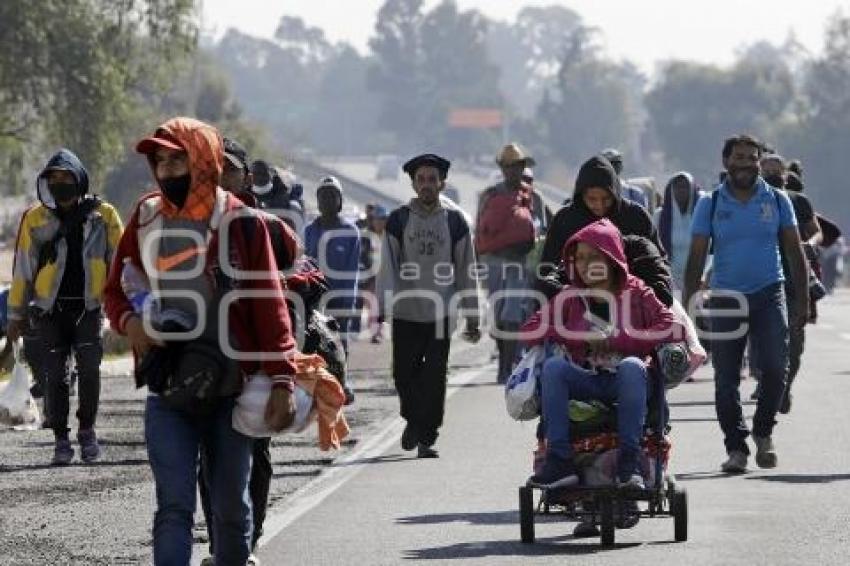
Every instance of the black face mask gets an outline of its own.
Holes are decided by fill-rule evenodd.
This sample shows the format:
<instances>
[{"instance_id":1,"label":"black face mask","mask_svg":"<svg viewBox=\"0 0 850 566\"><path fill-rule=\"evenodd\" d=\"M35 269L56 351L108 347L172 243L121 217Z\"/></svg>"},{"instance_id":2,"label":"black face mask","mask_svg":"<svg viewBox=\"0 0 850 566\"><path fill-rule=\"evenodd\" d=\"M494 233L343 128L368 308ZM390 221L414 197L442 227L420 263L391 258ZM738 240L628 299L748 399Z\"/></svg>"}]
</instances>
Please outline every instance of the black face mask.
<instances>
[{"instance_id":1,"label":"black face mask","mask_svg":"<svg viewBox=\"0 0 850 566\"><path fill-rule=\"evenodd\" d=\"M784 178L780 175L769 175L764 177L764 180L770 185L777 188L783 188L784 184Z\"/></svg>"},{"instance_id":2,"label":"black face mask","mask_svg":"<svg viewBox=\"0 0 850 566\"><path fill-rule=\"evenodd\" d=\"M76 199L79 195L79 191L75 183L53 183L48 185L49 190L56 204L74 199Z\"/></svg>"},{"instance_id":3,"label":"black face mask","mask_svg":"<svg viewBox=\"0 0 850 566\"><path fill-rule=\"evenodd\" d=\"M188 173L182 176L163 179L159 179L159 184L165 197L178 208L182 208L186 201L191 183L191 175Z\"/></svg>"}]
</instances>

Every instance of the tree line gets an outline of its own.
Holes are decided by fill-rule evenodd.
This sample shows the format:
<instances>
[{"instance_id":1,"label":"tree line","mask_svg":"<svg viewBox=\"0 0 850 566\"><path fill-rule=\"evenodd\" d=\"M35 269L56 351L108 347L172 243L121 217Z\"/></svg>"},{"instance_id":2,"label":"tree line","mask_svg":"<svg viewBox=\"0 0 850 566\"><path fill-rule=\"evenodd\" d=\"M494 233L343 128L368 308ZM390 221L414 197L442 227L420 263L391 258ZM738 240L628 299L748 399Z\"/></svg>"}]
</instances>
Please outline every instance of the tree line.
<instances>
[{"instance_id":1,"label":"tree line","mask_svg":"<svg viewBox=\"0 0 850 566\"><path fill-rule=\"evenodd\" d=\"M513 21L495 21L474 10L460 10L453 0L446 0L428 9L423 0L386 0L380 9L367 54L348 44L329 40L323 30L293 16L282 17L272 38L259 38L231 29L217 40L200 37L197 9L192 0L44 0L43 2L0 2L0 165L7 173L0 186L6 192L22 191L33 158L60 143L74 147L92 167L108 192L122 196L141 182L139 159L127 159L127 145L163 116L192 113L242 137L254 152L301 151L322 154L407 154L426 149L466 158L490 157L505 133L499 129L461 130L449 127L448 113L455 108L498 108L507 116L508 136L526 143L540 159L542 176L567 184L578 163L604 146L619 146L626 155L626 174L663 176L675 170L689 169L706 188L718 177L721 139L735 132L753 132L787 156L803 159L806 185L817 205L850 227L850 199L842 198L843 158L850 148L850 17L839 12L826 21L823 51L812 55L791 38L779 45L759 41L740 49L732 66L720 66L684 61L665 61L651 78L630 61L611 58L602 47L603 32L588 25L577 12L561 6L525 7Z\"/></svg>"}]
</instances>

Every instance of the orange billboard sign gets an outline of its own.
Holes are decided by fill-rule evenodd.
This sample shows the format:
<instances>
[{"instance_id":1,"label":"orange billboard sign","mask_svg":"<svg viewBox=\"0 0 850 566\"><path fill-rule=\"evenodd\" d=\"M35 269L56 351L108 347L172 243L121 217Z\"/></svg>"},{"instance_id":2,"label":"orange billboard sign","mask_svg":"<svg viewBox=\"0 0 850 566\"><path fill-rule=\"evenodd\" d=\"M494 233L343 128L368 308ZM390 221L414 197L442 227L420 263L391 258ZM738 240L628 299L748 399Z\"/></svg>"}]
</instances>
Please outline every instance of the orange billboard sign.
<instances>
[{"instance_id":1,"label":"orange billboard sign","mask_svg":"<svg viewBox=\"0 0 850 566\"><path fill-rule=\"evenodd\" d=\"M502 127L503 121L503 114L501 110L488 108L458 108L450 110L448 117L448 125L453 128L481 129L498 128Z\"/></svg>"}]
</instances>

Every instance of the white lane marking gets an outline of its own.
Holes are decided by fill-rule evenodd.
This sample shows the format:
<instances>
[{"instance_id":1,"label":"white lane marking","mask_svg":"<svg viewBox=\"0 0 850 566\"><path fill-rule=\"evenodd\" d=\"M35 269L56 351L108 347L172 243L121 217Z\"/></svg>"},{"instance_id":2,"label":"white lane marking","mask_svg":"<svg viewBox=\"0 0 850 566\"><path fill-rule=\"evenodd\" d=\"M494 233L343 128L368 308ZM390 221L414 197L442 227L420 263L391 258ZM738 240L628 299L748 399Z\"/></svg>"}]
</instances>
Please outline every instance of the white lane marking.
<instances>
[{"instance_id":1,"label":"white lane marking","mask_svg":"<svg viewBox=\"0 0 850 566\"><path fill-rule=\"evenodd\" d=\"M405 422L399 417L394 417L384 421L378 432L351 453L336 461L316 478L295 492L287 501L280 510L269 516L264 523L264 535L260 547L272 540L285 529L302 516L319 505L328 497L350 480L368 464L368 460L379 457L398 441ZM462 372L449 379L449 385L456 386L448 388L446 398L449 398L463 386L486 374L493 374L493 369L489 363L487 367Z\"/></svg>"},{"instance_id":2,"label":"white lane marking","mask_svg":"<svg viewBox=\"0 0 850 566\"><path fill-rule=\"evenodd\" d=\"M850 333L841 333L840 336L842 339L850 341Z\"/></svg>"}]
</instances>

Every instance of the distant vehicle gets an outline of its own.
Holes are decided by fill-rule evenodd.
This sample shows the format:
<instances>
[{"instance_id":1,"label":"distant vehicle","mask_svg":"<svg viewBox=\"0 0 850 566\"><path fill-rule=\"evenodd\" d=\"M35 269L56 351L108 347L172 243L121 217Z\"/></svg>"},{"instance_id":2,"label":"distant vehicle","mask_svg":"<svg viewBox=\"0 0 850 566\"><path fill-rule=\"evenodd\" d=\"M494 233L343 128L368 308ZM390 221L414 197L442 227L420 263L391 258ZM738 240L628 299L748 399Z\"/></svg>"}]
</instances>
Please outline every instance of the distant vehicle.
<instances>
[{"instance_id":1,"label":"distant vehicle","mask_svg":"<svg viewBox=\"0 0 850 566\"><path fill-rule=\"evenodd\" d=\"M393 180L397 180L401 171L399 158L395 155L378 155L376 162L376 180L381 180L386 179Z\"/></svg>"}]
</instances>

